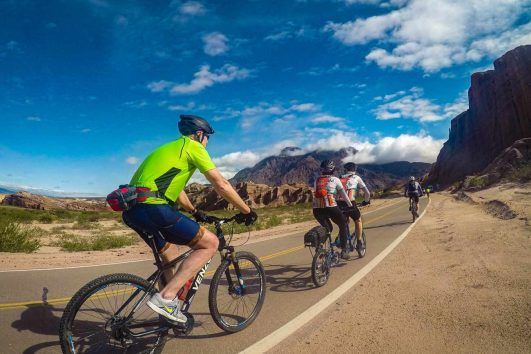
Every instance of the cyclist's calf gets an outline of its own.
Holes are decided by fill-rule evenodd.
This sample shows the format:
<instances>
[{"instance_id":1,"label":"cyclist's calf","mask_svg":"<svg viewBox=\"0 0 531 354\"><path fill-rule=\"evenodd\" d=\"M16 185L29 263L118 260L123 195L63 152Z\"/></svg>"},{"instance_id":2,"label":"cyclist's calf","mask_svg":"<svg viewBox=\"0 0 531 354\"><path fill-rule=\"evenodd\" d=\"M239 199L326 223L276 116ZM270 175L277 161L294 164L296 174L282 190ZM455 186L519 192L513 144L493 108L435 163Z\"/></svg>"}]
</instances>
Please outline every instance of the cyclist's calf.
<instances>
[{"instance_id":1,"label":"cyclist's calf","mask_svg":"<svg viewBox=\"0 0 531 354\"><path fill-rule=\"evenodd\" d=\"M203 236L199 241L190 247L194 250L180 265L176 273L164 288L160 292L162 297L166 299L174 299L177 295L178 291L183 287L187 280L194 276L214 255L218 248L219 241L216 235L205 229Z\"/></svg>"}]
</instances>

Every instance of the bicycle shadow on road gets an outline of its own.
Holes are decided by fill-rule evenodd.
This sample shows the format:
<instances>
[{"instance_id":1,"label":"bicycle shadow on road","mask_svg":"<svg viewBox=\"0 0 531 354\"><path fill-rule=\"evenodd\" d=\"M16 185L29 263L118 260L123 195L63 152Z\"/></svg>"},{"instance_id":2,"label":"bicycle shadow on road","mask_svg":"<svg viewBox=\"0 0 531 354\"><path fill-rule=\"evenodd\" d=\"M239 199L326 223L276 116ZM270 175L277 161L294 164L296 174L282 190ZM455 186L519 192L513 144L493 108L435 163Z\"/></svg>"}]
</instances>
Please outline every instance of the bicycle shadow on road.
<instances>
[{"instance_id":1,"label":"bicycle shadow on road","mask_svg":"<svg viewBox=\"0 0 531 354\"><path fill-rule=\"evenodd\" d=\"M19 332L28 331L38 334L51 336L52 335L57 338L60 318L64 308L57 308L48 304L44 303L38 305L28 306L21 314L20 318L12 322L11 326ZM59 346L59 340L58 340L36 344L24 350L23 353L28 354L36 353L45 348Z\"/></svg>"},{"instance_id":2,"label":"bicycle shadow on road","mask_svg":"<svg viewBox=\"0 0 531 354\"><path fill-rule=\"evenodd\" d=\"M294 292L305 291L315 289L311 276L311 260L310 258L308 265L269 264L264 266L266 274L266 281L268 286L268 290L276 292ZM340 263L334 267L341 267L347 264L345 263Z\"/></svg>"},{"instance_id":3,"label":"bicycle shadow on road","mask_svg":"<svg viewBox=\"0 0 531 354\"><path fill-rule=\"evenodd\" d=\"M375 229L385 227L390 227L394 226L410 224L412 223L411 220L406 220L408 221L400 221L388 223L375 226L364 226L363 229L367 230L371 229Z\"/></svg>"}]
</instances>

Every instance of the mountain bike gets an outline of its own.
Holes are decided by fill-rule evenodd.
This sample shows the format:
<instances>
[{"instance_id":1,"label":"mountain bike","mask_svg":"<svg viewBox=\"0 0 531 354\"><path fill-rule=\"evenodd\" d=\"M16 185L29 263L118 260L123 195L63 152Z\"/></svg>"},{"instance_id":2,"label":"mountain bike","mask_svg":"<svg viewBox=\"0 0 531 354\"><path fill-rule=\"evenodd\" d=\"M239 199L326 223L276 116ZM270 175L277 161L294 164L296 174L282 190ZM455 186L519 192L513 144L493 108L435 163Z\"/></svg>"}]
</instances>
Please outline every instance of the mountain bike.
<instances>
[{"instance_id":1,"label":"mountain bike","mask_svg":"<svg viewBox=\"0 0 531 354\"><path fill-rule=\"evenodd\" d=\"M336 237L335 241L332 241L330 230L322 226L316 226L307 232L305 236L305 245L315 247L316 251L312 258L312 269L311 267L312 280L316 287L320 287L326 284L330 275L331 268L339 263L341 258L340 259L339 237ZM364 247L360 249L355 248L353 241L357 240L357 236L355 232L352 234L348 232L347 242L350 252L357 250L359 258L365 257L366 251L366 247L367 245L365 231L362 231L362 239ZM348 213L349 208L342 209L343 213Z\"/></svg>"},{"instance_id":2,"label":"mountain bike","mask_svg":"<svg viewBox=\"0 0 531 354\"><path fill-rule=\"evenodd\" d=\"M192 251L188 251L167 264L163 264L157 251L154 237L150 234L149 238L155 259L157 270L146 279L132 274L119 273L102 276L86 284L75 294L67 305L60 322L59 331L60 342L63 353L161 353L170 329L177 336L188 335L194 327L194 318L189 309L210 264L210 259L196 274L183 301L181 310L188 320L183 324L173 322L159 315L146 306L146 302L156 291L159 280L163 287L166 283L163 273L171 269L188 257ZM230 245L233 233L233 227L227 241L221 226L232 221L236 218L220 218L209 216L209 222L214 224L219 242L218 250L221 256L221 262L214 274L210 284L208 301L210 313L217 326L223 330L231 333L241 331L250 325L259 314L265 299L266 282L264 269L260 261L254 254L247 252L235 252L234 247Z\"/></svg>"}]
</instances>

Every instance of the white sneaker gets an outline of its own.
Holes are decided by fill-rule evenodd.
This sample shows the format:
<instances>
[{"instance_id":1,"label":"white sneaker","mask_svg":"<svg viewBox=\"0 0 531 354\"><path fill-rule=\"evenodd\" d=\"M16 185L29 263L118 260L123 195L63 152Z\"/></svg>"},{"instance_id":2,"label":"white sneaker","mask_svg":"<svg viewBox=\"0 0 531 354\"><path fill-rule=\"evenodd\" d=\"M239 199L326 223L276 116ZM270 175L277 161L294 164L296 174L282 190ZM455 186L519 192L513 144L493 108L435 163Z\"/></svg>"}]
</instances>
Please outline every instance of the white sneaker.
<instances>
[{"instance_id":1,"label":"white sneaker","mask_svg":"<svg viewBox=\"0 0 531 354\"><path fill-rule=\"evenodd\" d=\"M173 300L167 300L161 297L160 293L155 293L147 302L147 304L151 309L170 320L175 321L181 323L187 323L187 318L180 310L181 306L181 302L177 298Z\"/></svg>"}]
</instances>

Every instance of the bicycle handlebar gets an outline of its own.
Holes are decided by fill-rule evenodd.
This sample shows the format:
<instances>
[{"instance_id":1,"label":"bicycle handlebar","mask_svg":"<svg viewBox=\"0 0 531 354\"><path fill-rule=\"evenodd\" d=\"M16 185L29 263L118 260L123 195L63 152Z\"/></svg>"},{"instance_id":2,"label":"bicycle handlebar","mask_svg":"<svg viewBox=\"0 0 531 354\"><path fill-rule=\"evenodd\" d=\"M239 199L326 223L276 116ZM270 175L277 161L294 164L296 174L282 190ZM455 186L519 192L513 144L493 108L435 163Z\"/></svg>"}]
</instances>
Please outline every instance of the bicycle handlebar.
<instances>
[{"instance_id":1,"label":"bicycle handlebar","mask_svg":"<svg viewBox=\"0 0 531 354\"><path fill-rule=\"evenodd\" d=\"M215 216L209 215L207 215L208 220L205 222L217 225L221 225L225 223L233 221L236 219L236 215L233 216L229 218L220 218Z\"/></svg>"}]
</instances>

